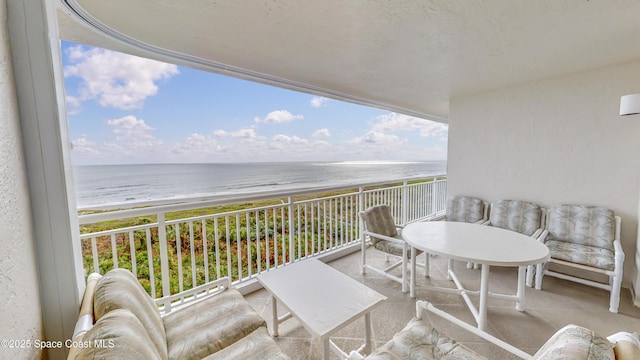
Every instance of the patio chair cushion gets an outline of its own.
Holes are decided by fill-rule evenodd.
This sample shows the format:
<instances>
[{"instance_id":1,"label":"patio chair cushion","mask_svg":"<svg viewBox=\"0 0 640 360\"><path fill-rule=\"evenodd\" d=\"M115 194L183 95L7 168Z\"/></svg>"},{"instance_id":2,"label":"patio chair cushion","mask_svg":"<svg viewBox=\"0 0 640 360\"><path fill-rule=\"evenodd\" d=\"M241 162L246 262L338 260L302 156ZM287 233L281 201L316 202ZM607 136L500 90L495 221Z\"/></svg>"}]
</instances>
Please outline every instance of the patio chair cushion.
<instances>
[{"instance_id":1,"label":"patio chair cushion","mask_svg":"<svg viewBox=\"0 0 640 360\"><path fill-rule=\"evenodd\" d=\"M249 304L235 288L225 289L225 291L183 308L171 312L163 318L166 334L166 340L169 359L201 359L222 349L234 343L248 335L261 326L266 326L266 322L259 315Z\"/></svg>"},{"instance_id":2,"label":"patio chair cushion","mask_svg":"<svg viewBox=\"0 0 640 360\"><path fill-rule=\"evenodd\" d=\"M549 249L551 258L598 268L610 271L614 271L615 267L615 260L614 253L608 249L597 247L578 244L561 241L551 240L545 241L545 243Z\"/></svg>"},{"instance_id":3,"label":"patio chair cushion","mask_svg":"<svg viewBox=\"0 0 640 360\"><path fill-rule=\"evenodd\" d=\"M536 360L570 360L574 359L587 360L602 360L615 359L613 348L610 342L605 338L584 327L573 325L567 325L555 333L536 353L533 358Z\"/></svg>"},{"instance_id":4,"label":"patio chair cushion","mask_svg":"<svg viewBox=\"0 0 640 360\"><path fill-rule=\"evenodd\" d=\"M94 297L94 314L96 321L100 320L104 315L116 309L127 309L138 319L148 334L158 353L162 359L168 359L166 341L166 337L165 328L158 307L147 293L134 275L129 271L125 269L113 269L99 279L96 285Z\"/></svg>"},{"instance_id":5,"label":"patio chair cushion","mask_svg":"<svg viewBox=\"0 0 640 360\"><path fill-rule=\"evenodd\" d=\"M368 231L378 234L391 237L395 237L398 235L397 228L391 213L391 208L386 204L373 206L362 212L362 216ZM374 245L382 239L371 236L371 243Z\"/></svg>"},{"instance_id":6,"label":"patio chair cushion","mask_svg":"<svg viewBox=\"0 0 640 360\"><path fill-rule=\"evenodd\" d=\"M124 359L152 360L159 359L163 359L158 352L153 342L149 336L145 328L135 315L127 309L116 309L108 313L99 319L93 327L76 343L81 344L91 344L91 346L83 346L83 349L76 355L75 360L111 359L115 360Z\"/></svg>"},{"instance_id":7,"label":"patio chair cushion","mask_svg":"<svg viewBox=\"0 0 640 360\"><path fill-rule=\"evenodd\" d=\"M549 234L548 239L602 248L614 251L613 243L615 236L615 215L612 210L600 207L580 205L559 205L552 208L549 214L549 219L548 226Z\"/></svg>"},{"instance_id":8,"label":"patio chair cushion","mask_svg":"<svg viewBox=\"0 0 640 360\"><path fill-rule=\"evenodd\" d=\"M441 334L424 320L420 320L413 318L402 331L394 335L392 339L384 345L375 350L373 353L365 358L368 360L422 359L426 360L449 359L487 359L472 350Z\"/></svg>"},{"instance_id":9,"label":"patio chair cushion","mask_svg":"<svg viewBox=\"0 0 640 360\"><path fill-rule=\"evenodd\" d=\"M402 244L400 244L385 240L382 240L375 243L374 247L379 250L386 253L397 256L402 257L403 248ZM411 256L410 251L410 247L407 247L407 257L410 258ZM416 249L416 256L423 252L420 250ZM393 238L397 238L400 240L405 241L398 235Z\"/></svg>"},{"instance_id":10,"label":"patio chair cushion","mask_svg":"<svg viewBox=\"0 0 640 360\"><path fill-rule=\"evenodd\" d=\"M219 351L204 358L204 360L232 360L236 359L243 360L282 360L289 359L280 349L268 333L266 327L259 327L247 336L241 339L229 346Z\"/></svg>"},{"instance_id":11,"label":"patio chair cushion","mask_svg":"<svg viewBox=\"0 0 640 360\"><path fill-rule=\"evenodd\" d=\"M495 227L498 227L518 232L530 236L534 234L541 226L542 214L542 210L539 205L524 201L514 200L501 200L496 202L492 203L490 217L490 224Z\"/></svg>"},{"instance_id":12,"label":"patio chair cushion","mask_svg":"<svg viewBox=\"0 0 640 360\"><path fill-rule=\"evenodd\" d=\"M445 217L446 221L451 221L475 223L483 219L484 215L484 201L478 198L465 196L456 196L447 202Z\"/></svg>"}]
</instances>

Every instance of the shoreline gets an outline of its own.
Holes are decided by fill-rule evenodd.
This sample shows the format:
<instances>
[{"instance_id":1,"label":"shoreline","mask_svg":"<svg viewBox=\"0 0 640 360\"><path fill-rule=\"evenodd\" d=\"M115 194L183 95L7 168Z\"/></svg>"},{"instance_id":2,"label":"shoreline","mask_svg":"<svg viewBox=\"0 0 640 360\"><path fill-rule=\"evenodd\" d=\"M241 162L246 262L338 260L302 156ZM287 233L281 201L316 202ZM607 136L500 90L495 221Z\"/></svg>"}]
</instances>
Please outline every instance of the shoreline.
<instances>
[{"instance_id":1,"label":"shoreline","mask_svg":"<svg viewBox=\"0 0 640 360\"><path fill-rule=\"evenodd\" d=\"M77 212L100 212L123 211L140 208L149 207L178 207L185 204L191 204L204 203L201 207L215 206L236 203L305 195L338 191L342 191L362 187L366 187L386 185L397 183L419 181L417 182L440 178L446 178L446 174L435 174L431 175L422 175L408 178L390 179L375 182L363 183L350 183L338 185L320 187L316 186L310 186L295 188L238 193L228 193L197 196L191 197L173 198L139 201L137 202L106 204L90 206L77 207Z\"/></svg>"}]
</instances>

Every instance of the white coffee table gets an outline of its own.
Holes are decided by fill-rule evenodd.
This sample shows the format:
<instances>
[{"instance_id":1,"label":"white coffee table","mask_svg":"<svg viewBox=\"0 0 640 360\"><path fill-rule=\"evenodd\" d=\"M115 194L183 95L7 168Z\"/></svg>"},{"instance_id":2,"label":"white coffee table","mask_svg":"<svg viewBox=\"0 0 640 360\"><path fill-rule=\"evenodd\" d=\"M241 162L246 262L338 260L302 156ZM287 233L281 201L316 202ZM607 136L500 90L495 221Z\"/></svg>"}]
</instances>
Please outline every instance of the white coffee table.
<instances>
[{"instance_id":1,"label":"white coffee table","mask_svg":"<svg viewBox=\"0 0 640 360\"><path fill-rule=\"evenodd\" d=\"M441 255L456 260L481 264L481 279L479 291L469 291L463 287L451 268L448 272L448 277L454 281L457 289L431 286L425 287L432 290L460 294L464 299L476 319L479 329L485 330L487 315L487 298L491 297L515 301L517 311L524 311L525 299L525 276L527 266L549 261L549 251L546 246L534 238L509 230L483 225L459 222L437 221L413 223L406 226L402 231L402 237L411 247L411 259L415 258L417 249L428 253ZM498 294L488 292L490 266L519 267L516 294ZM415 262L411 264L410 296L415 297ZM480 301L477 310L468 295L479 295Z\"/></svg>"},{"instance_id":2,"label":"white coffee table","mask_svg":"<svg viewBox=\"0 0 640 360\"><path fill-rule=\"evenodd\" d=\"M344 359L349 355L340 349L329 339L331 335L359 318L364 317L365 325L365 344L358 350L367 353L371 350L372 336L371 311L382 303L386 297L355 280L316 259L306 259L299 262L259 274L258 281L271 293L273 314L272 331L273 336L278 336L278 327L279 323L293 316L315 337L319 338L323 345L323 359L329 359L330 350L334 351ZM277 312L277 301L282 303L290 312L279 318Z\"/></svg>"}]
</instances>

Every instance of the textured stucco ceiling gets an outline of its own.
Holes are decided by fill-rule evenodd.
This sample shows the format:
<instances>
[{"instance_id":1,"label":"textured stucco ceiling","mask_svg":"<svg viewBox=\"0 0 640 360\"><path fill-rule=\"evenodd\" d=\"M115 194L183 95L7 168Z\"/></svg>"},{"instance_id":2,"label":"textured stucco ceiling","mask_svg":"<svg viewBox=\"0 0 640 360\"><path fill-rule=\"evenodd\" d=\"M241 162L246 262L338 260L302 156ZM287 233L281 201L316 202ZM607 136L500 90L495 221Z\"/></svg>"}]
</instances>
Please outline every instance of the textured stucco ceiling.
<instances>
[{"instance_id":1,"label":"textured stucco ceiling","mask_svg":"<svg viewBox=\"0 0 640 360\"><path fill-rule=\"evenodd\" d=\"M345 96L349 99L415 115L447 121L450 97L479 92L550 77L633 61L640 58L640 1L589 0L436 0L426 1L352 0L345 1L255 0L59 0L59 27L63 39L139 54L158 54L164 61L176 55L178 63L270 83L282 81L282 86L335 97ZM75 12L120 40L114 41L81 26ZM132 43L144 50L131 49Z\"/></svg>"}]
</instances>

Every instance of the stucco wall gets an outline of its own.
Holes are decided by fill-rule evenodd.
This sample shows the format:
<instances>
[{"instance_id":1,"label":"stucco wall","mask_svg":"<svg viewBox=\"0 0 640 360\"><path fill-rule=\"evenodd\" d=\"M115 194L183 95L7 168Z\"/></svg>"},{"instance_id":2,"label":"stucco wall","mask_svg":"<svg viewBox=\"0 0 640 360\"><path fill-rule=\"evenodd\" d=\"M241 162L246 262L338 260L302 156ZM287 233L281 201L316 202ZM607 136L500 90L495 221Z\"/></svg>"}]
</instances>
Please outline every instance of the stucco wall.
<instances>
[{"instance_id":1,"label":"stucco wall","mask_svg":"<svg viewBox=\"0 0 640 360\"><path fill-rule=\"evenodd\" d=\"M0 359L35 359L43 356L42 352L33 346L33 341L44 339L42 321L37 267L35 258L34 239L32 231L29 195L26 177L17 102L16 97L6 23L6 0L0 0L0 248L3 252L0 256L0 293L2 297L0 304L0 340L26 340L21 345L28 345L26 341L30 340L32 345L25 348L7 348L4 342L0 348Z\"/></svg>"},{"instance_id":2,"label":"stucco wall","mask_svg":"<svg viewBox=\"0 0 640 360\"><path fill-rule=\"evenodd\" d=\"M618 117L620 95L640 92L640 61L623 65L471 95L452 98L450 113L448 163L448 195L465 194L476 195L490 201L502 199L518 199L536 202L546 207L561 203L572 203L604 206L612 209L622 217L622 243L626 255L623 286L629 287L635 276L634 264L640 182L640 116Z\"/></svg>"}]
</instances>

